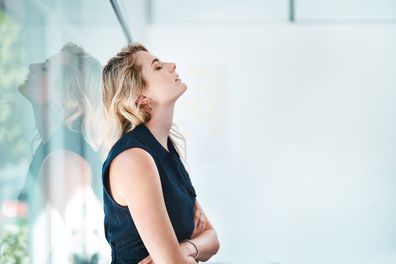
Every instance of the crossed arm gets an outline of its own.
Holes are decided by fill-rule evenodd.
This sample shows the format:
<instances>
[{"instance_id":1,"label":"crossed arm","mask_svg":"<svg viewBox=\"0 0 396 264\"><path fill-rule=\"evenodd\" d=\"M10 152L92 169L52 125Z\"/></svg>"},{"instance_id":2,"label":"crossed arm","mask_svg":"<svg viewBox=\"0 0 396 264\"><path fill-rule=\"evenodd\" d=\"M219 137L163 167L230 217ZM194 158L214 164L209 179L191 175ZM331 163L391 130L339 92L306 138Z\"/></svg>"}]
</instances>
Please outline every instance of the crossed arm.
<instances>
[{"instance_id":1,"label":"crossed arm","mask_svg":"<svg viewBox=\"0 0 396 264\"><path fill-rule=\"evenodd\" d=\"M143 263L167 264L174 263L183 264L196 263L192 256L195 256L195 249L191 244L187 245L185 241L179 244L168 215L163 197L162 189L159 174L154 161L150 154L144 150L139 148L132 148L123 152L114 159L110 168L110 188L114 199L121 205L127 205L133 218L139 233L150 255ZM200 218L195 217L195 222L196 226L191 239L197 246L200 252L198 260L206 261L218 251L219 245L216 233L211 224L203 214ZM200 208L198 202L195 209ZM153 208L153 210L147 210L147 208ZM195 210L196 213L203 210ZM200 228L197 227L201 221ZM129 172L133 171L133 173L124 173Z\"/></svg>"},{"instance_id":2,"label":"crossed arm","mask_svg":"<svg viewBox=\"0 0 396 264\"><path fill-rule=\"evenodd\" d=\"M198 201L196 201L195 208L195 214L194 219L195 227L192 235L190 239L197 247L199 251L199 256L195 259L201 261L206 261L210 259L218 251L220 246L217 237L217 235L212 225L207 217L204 213L202 208ZM186 242L182 242L181 245L182 248L190 248L184 251L190 256L195 256L196 250L190 243Z\"/></svg>"}]
</instances>

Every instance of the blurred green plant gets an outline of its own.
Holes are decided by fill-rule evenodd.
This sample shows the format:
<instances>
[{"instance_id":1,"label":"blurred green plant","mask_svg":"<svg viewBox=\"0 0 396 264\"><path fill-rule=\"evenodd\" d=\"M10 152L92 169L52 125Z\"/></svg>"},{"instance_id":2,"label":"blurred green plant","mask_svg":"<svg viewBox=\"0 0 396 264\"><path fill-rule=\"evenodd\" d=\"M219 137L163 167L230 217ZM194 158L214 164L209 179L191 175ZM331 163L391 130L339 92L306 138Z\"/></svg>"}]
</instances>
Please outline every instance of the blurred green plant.
<instances>
[{"instance_id":1,"label":"blurred green plant","mask_svg":"<svg viewBox=\"0 0 396 264\"><path fill-rule=\"evenodd\" d=\"M0 263L5 264L23 264L28 263L28 228L26 219L16 219L15 223L8 223L3 225L3 229L0 234Z\"/></svg>"},{"instance_id":2,"label":"blurred green plant","mask_svg":"<svg viewBox=\"0 0 396 264\"><path fill-rule=\"evenodd\" d=\"M27 127L26 120L27 102L18 92L17 88L24 81L26 74L26 49L23 42L23 34L22 26L16 21L6 14L4 10L0 9L0 158L0 167L4 167L5 165L17 163L28 156L30 143L26 139L26 132L29 128Z\"/></svg>"}]
</instances>

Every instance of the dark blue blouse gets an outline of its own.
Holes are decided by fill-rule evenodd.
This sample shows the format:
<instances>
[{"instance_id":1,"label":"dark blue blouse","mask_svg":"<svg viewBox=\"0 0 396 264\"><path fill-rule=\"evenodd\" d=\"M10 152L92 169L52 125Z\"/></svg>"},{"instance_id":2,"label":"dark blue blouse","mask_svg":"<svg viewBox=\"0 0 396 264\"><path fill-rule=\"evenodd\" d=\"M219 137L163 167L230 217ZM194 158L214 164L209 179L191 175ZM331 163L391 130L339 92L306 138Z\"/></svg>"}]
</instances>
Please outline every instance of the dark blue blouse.
<instances>
[{"instance_id":1,"label":"dark blue blouse","mask_svg":"<svg viewBox=\"0 0 396 264\"><path fill-rule=\"evenodd\" d=\"M153 157L159 173L166 208L176 235L179 242L190 238L194 229L194 209L196 194L188 173L185 169L175 148L169 136L167 140L168 151L164 148L144 124L140 124L131 131L124 134L115 144L110 151L107 158L104 163L102 172L104 211L105 215L104 224L106 238L112 249L112 263L137 263L149 255L149 254L138 232L127 206L122 206L115 202L111 195L109 188L109 168L112 161L118 154L130 148L137 147L145 150Z\"/></svg>"}]
</instances>

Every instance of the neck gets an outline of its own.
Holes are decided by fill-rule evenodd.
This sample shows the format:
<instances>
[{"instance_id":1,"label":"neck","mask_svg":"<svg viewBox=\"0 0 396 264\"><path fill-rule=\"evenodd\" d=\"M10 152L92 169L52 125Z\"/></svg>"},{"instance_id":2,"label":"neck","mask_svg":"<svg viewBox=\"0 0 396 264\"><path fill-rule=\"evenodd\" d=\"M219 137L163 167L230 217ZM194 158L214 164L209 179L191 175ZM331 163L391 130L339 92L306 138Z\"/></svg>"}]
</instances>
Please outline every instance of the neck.
<instances>
[{"instance_id":1,"label":"neck","mask_svg":"<svg viewBox=\"0 0 396 264\"><path fill-rule=\"evenodd\" d=\"M172 127L174 110L174 103L171 107L167 106L162 107L160 106L153 107L153 109L151 112L151 119L147 122L145 124L156 138L164 147L166 150L167 148L167 141L171 127Z\"/></svg>"},{"instance_id":2,"label":"neck","mask_svg":"<svg viewBox=\"0 0 396 264\"><path fill-rule=\"evenodd\" d=\"M33 110L36 127L39 133L40 137L42 141L46 141L52 134L56 128L52 123L51 125L49 120L50 120L48 108L41 106L33 106Z\"/></svg>"}]
</instances>

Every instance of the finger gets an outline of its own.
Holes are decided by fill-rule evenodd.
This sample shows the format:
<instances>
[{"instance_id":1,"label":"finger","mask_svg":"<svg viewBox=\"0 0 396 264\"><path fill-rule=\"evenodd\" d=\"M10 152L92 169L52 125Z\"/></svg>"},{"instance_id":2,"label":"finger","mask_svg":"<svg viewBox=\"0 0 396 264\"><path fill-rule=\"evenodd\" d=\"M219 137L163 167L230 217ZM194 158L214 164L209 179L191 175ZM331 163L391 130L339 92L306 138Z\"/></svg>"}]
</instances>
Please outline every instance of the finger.
<instances>
[{"instance_id":1,"label":"finger","mask_svg":"<svg viewBox=\"0 0 396 264\"><path fill-rule=\"evenodd\" d=\"M204 229L204 225L201 223L200 223L198 228L199 232L202 232Z\"/></svg>"},{"instance_id":2,"label":"finger","mask_svg":"<svg viewBox=\"0 0 396 264\"><path fill-rule=\"evenodd\" d=\"M202 224L200 221L197 226L197 229L200 233L202 230Z\"/></svg>"},{"instance_id":3,"label":"finger","mask_svg":"<svg viewBox=\"0 0 396 264\"><path fill-rule=\"evenodd\" d=\"M202 216L202 211L199 211L198 215L197 213L197 219L200 220Z\"/></svg>"},{"instance_id":4,"label":"finger","mask_svg":"<svg viewBox=\"0 0 396 264\"><path fill-rule=\"evenodd\" d=\"M206 228L206 223L203 223L202 226L202 230L203 232Z\"/></svg>"},{"instance_id":5,"label":"finger","mask_svg":"<svg viewBox=\"0 0 396 264\"><path fill-rule=\"evenodd\" d=\"M202 214L200 221L199 221L201 225L202 230L205 230L207 223L207 219L205 215L206 214Z\"/></svg>"},{"instance_id":6,"label":"finger","mask_svg":"<svg viewBox=\"0 0 396 264\"><path fill-rule=\"evenodd\" d=\"M194 221L194 225L197 226L198 223L201 215L201 211L200 210L196 210L195 213Z\"/></svg>"},{"instance_id":7,"label":"finger","mask_svg":"<svg viewBox=\"0 0 396 264\"><path fill-rule=\"evenodd\" d=\"M194 226L195 228L198 224L199 220L197 217L194 217Z\"/></svg>"},{"instance_id":8,"label":"finger","mask_svg":"<svg viewBox=\"0 0 396 264\"><path fill-rule=\"evenodd\" d=\"M206 222L206 217L204 213L201 213L199 220L200 223L202 223Z\"/></svg>"},{"instance_id":9,"label":"finger","mask_svg":"<svg viewBox=\"0 0 396 264\"><path fill-rule=\"evenodd\" d=\"M196 236L200 233L202 232L198 229L198 226L196 226L193 231L192 235L191 236L192 238Z\"/></svg>"},{"instance_id":10,"label":"finger","mask_svg":"<svg viewBox=\"0 0 396 264\"><path fill-rule=\"evenodd\" d=\"M194 226L196 226L199 219L199 215L197 210L195 211L194 212Z\"/></svg>"},{"instance_id":11,"label":"finger","mask_svg":"<svg viewBox=\"0 0 396 264\"><path fill-rule=\"evenodd\" d=\"M148 256L138 263L141 264L147 264L151 263L152 259L150 255Z\"/></svg>"},{"instance_id":12,"label":"finger","mask_svg":"<svg viewBox=\"0 0 396 264\"><path fill-rule=\"evenodd\" d=\"M200 220L199 220L201 223L206 222L206 215L203 213L201 213L200 218Z\"/></svg>"}]
</instances>

